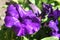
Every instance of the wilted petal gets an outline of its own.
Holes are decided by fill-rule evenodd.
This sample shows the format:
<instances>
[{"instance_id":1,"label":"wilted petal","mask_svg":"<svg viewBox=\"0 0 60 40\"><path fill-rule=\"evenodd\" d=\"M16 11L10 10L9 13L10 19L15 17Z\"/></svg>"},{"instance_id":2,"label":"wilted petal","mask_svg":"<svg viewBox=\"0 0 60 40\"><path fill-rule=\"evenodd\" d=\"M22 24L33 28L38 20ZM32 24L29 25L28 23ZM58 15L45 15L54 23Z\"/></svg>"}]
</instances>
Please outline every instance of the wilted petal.
<instances>
[{"instance_id":1,"label":"wilted petal","mask_svg":"<svg viewBox=\"0 0 60 40\"><path fill-rule=\"evenodd\" d=\"M43 3L42 5L43 9L44 12L47 13L51 13L52 9L52 5Z\"/></svg>"}]
</instances>

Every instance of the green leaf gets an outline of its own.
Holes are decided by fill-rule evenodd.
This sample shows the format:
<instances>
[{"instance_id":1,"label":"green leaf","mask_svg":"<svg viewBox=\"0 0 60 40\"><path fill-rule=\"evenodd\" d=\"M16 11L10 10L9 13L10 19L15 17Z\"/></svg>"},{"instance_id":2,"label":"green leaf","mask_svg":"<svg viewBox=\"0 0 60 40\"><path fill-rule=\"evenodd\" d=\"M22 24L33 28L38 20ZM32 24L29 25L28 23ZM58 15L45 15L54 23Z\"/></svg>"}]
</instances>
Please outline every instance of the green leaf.
<instances>
[{"instance_id":1,"label":"green leaf","mask_svg":"<svg viewBox=\"0 0 60 40\"><path fill-rule=\"evenodd\" d=\"M54 0L57 1L59 4L60 2L60 0Z\"/></svg>"},{"instance_id":2,"label":"green leaf","mask_svg":"<svg viewBox=\"0 0 60 40\"><path fill-rule=\"evenodd\" d=\"M52 36L51 37L47 37L40 40L59 40L59 38Z\"/></svg>"},{"instance_id":3,"label":"green leaf","mask_svg":"<svg viewBox=\"0 0 60 40\"><path fill-rule=\"evenodd\" d=\"M3 5L2 8L7 8L9 6L7 5Z\"/></svg>"},{"instance_id":4,"label":"green leaf","mask_svg":"<svg viewBox=\"0 0 60 40\"><path fill-rule=\"evenodd\" d=\"M13 1L17 3L18 3L18 0L11 0Z\"/></svg>"},{"instance_id":5,"label":"green leaf","mask_svg":"<svg viewBox=\"0 0 60 40\"><path fill-rule=\"evenodd\" d=\"M59 16L58 21L60 21L60 17Z\"/></svg>"},{"instance_id":6,"label":"green leaf","mask_svg":"<svg viewBox=\"0 0 60 40\"><path fill-rule=\"evenodd\" d=\"M47 0L41 0L42 2L47 3Z\"/></svg>"},{"instance_id":7,"label":"green leaf","mask_svg":"<svg viewBox=\"0 0 60 40\"><path fill-rule=\"evenodd\" d=\"M29 9L30 8L26 7L25 10L28 11Z\"/></svg>"},{"instance_id":8,"label":"green leaf","mask_svg":"<svg viewBox=\"0 0 60 40\"><path fill-rule=\"evenodd\" d=\"M31 3L35 4L35 0L29 0Z\"/></svg>"},{"instance_id":9,"label":"green leaf","mask_svg":"<svg viewBox=\"0 0 60 40\"><path fill-rule=\"evenodd\" d=\"M27 37L23 36L23 40L29 40Z\"/></svg>"},{"instance_id":10,"label":"green leaf","mask_svg":"<svg viewBox=\"0 0 60 40\"><path fill-rule=\"evenodd\" d=\"M22 3L22 4L26 1L24 0L18 0L18 3Z\"/></svg>"},{"instance_id":11,"label":"green leaf","mask_svg":"<svg viewBox=\"0 0 60 40\"><path fill-rule=\"evenodd\" d=\"M48 16L47 14L45 17L45 19L42 19L42 23L47 21L48 19L47 15Z\"/></svg>"}]
</instances>

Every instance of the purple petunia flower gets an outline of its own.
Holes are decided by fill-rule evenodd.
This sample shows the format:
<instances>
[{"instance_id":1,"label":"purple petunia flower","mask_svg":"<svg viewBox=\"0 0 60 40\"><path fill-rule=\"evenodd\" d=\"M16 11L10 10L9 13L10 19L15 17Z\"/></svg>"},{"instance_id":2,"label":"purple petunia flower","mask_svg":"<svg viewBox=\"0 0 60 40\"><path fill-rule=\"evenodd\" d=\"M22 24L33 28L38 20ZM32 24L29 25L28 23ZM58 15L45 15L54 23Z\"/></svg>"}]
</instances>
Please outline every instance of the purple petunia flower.
<instances>
[{"instance_id":1,"label":"purple petunia flower","mask_svg":"<svg viewBox=\"0 0 60 40\"><path fill-rule=\"evenodd\" d=\"M41 14L44 19L45 17L45 15L49 15L49 17L52 16L53 8L52 10L52 5L44 3L42 3L42 13Z\"/></svg>"},{"instance_id":2,"label":"purple petunia flower","mask_svg":"<svg viewBox=\"0 0 60 40\"><path fill-rule=\"evenodd\" d=\"M51 13L52 9L52 5L48 4L42 3L42 6L43 10L46 14Z\"/></svg>"},{"instance_id":3,"label":"purple petunia flower","mask_svg":"<svg viewBox=\"0 0 60 40\"><path fill-rule=\"evenodd\" d=\"M54 36L58 38L60 38L60 34L56 32L57 33L52 32L52 36Z\"/></svg>"},{"instance_id":4,"label":"purple petunia flower","mask_svg":"<svg viewBox=\"0 0 60 40\"><path fill-rule=\"evenodd\" d=\"M40 19L38 19L34 13L33 14L32 10L26 11L23 9L22 8L19 4L10 4L7 9L6 14L5 20L4 20L5 22L5 26L9 28L12 28L17 35L18 36L23 36L27 34L32 34L36 32L40 29Z\"/></svg>"},{"instance_id":5,"label":"purple petunia flower","mask_svg":"<svg viewBox=\"0 0 60 40\"><path fill-rule=\"evenodd\" d=\"M55 10L50 13L49 13L48 17L51 18L51 17L55 19L54 20L58 19L58 18L60 15L60 10L57 9Z\"/></svg>"},{"instance_id":6,"label":"purple petunia flower","mask_svg":"<svg viewBox=\"0 0 60 40\"><path fill-rule=\"evenodd\" d=\"M54 20L58 19L58 18L60 15L60 10L58 10L58 8L55 10L53 10L52 5L43 3L42 5L44 14L48 14L48 17L51 18L51 17L55 19Z\"/></svg>"},{"instance_id":7,"label":"purple petunia flower","mask_svg":"<svg viewBox=\"0 0 60 40\"><path fill-rule=\"evenodd\" d=\"M49 23L49 26L53 32L58 32L59 30L57 26L56 21L55 23L52 19Z\"/></svg>"},{"instance_id":8,"label":"purple petunia flower","mask_svg":"<svg viewBox=\"0 0 60 40\"><path fill-rule=\"evenodd\" d=\"M60 10L57 9L53 11L54 18L57 19L58 19L58 18L60 15Z\"/></svg>"},{"instance_id":9,"label":"purple petunia flower","mask_svg":"<svg viewBox=\"0 0 60 40\"><path fill-rule=\"evenodd\" d=\"M52 20L51 19L48 25L49 27L52 31L52 36L54 36L60 38L60 35L58 25L59 25L58 18L60 15L60 10L58 10L58 8L55 10L52 9L52 5L43 3L42 7L43 5L43 11L46 15L47 12L48 18L51 18ZM53 22L53 20L54 20L54 21Z\"/></svg>"},{"instance_id":10,"label":"purple petunia flower","mask_svg":"<svg viewBox=\"0 0 60 40\"><path fill-rule=\"evenodd\" d=\"M54 22L52 19L49 23L49 27L51 28L52 32L52 36L54 36L60 38L60 33L58 33L59 29L57 25L57 22Z\"/></svg>"}]
</instances>

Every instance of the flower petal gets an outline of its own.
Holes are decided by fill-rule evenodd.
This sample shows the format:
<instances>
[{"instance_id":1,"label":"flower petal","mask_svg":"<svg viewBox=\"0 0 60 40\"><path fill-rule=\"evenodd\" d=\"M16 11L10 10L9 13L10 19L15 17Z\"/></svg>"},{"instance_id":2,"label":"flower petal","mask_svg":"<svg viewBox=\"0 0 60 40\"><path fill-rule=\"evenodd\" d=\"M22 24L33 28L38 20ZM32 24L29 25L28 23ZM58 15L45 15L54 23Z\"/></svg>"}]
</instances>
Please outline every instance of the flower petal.
<instances>
[{"instance_id":1,"label":"flower petal","mask_svg":"<svg viewBox=\"0 0 60 40\"><path fill-rule=\"evenodd\" d=\"M43 3L42 5L43 9L44 12L49 13L52 11L52 5Z\"/></svg>"},{"instance_id":2,"label":"flower petal","mask_svg":"<svg viewBox=\"0 0 60 40\"><path fill-rule=\"evenodd\" d=\"M60 38L60 34L58 33L52 33L52 37L53 36Z\"/></svg>"},{"instance_id":3,"label":"flower petal","mask_svg":"<svg viewBox=\"0 0 60 40\"><path fill-rule=\"evenodd\" d=\"M56 24L52 19L49 23L49 27L50 27L52 31L58 32L59 30Z\"/></svg>"},{"instance_id":4,"label":"flower petal","mask_svg":"<svg viewBox=\"0 0 60 40\"><path fill-rule=\"evenodd\" d=\"M7 16L11 16L17 18L19 18L18 12L15 6L13 5L15 4L10 4L7 9L6 14Z\"/></svg>"},{"instance_id":5,"label":"flower petal","mask_svg":"<svg viewBox=\"0 0 60 40\"><path fill-rule=\"evenodd\" d=\"M36 18L31 17L33 18L30 19L28 18L24 20L26 23L26 28L28 32L28 34L32 34L36 32L40 29L40 21Z\"/></svg>"},{"instance_id":6,"label":"flower petal","mask_svg":"<svg viewBox=\"0 0 60 40\"><path fill-rule=\"evenodd\" d=\"M20 21L14 17L8 16L6 16L4 20L5 22L5 26L10 28L15 24L17 24L15 23Z\"/></svg>"},{"instance_id":7,"label":"flower petal","mask_svg":"<svg viewBox=\"0 0 60 40\"><path fill-rule=\"evenodd\" d=\"M7 27L11 28L11 26L14 31L17 34L17 36L23 36L27 34L32 34L36 32L40 29L40 20L36 17L36 15L32 12L32 10L26 11L19 4L14 4L11 8L14 9L14 10L8 9L8 12L7 13L8 13L7 16L5 17L5 24ZM19 13L17 14L18 16L14 16L16 14L16 11ZM13 8L14 5L15 8ZM16 11L15 11L15 8L16 8ZM11 14L14 13L14 15ZM14 11L15 11L15 12ZM9 14L10 13L10 14ZM8 14L9 14L9 15Z\"/></svg>"},{"instance_id":8,"label":"flower petal","mask_svg":"<svg viewBox=\"0 0 60 40\"><path fill-rule=\"evenodd\" d=\"M57 9L53 11L54 18L57 19L60 15L60 10Z\"/></svg>"},{"instance_id":9,"label":"flower petal","mask_svg":"<svg viewBox=\"0 0 60 40\"><path fill-rule=\"evenodd\" d=\"M32 4L29 4L29 5L32 9L35 15L38 16L41 14L41 10L34 4L30 3ZM33 7L34 7L34 8L33 9Z\"/></svg>"}]
</instances>

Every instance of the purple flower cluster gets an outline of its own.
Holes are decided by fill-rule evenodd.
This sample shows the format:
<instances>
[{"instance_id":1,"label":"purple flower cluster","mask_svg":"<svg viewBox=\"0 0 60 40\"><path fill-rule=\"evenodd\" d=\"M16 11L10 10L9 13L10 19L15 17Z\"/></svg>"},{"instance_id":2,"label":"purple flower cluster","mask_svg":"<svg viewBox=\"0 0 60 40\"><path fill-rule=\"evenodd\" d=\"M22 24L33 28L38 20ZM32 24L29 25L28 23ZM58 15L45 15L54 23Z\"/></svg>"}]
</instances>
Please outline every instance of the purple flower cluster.
<instances>
[{"instance_id":1,"label":"purple flower cluster","mask_svg":"<svg viewBox=\"0 0 60 40\"><path fill-rule=\"evenodd\" d=\"M38 32L38 31L40 28L42 23L40 18L37 16L41 15L40 16L43 17L42 15L48 15L48 19L49 19L51 20L47 23L49 23L48 26L52 31L52 36L56 36L56 37L60 38L60 35L58 26L59 24L58 19L60 16L60 10L56 9L57 10L53 10L52 5L43 3L42 6L43 11L40 11L38 7L37 6L33 4L29 4L29 5L32 9L33 10L26 11L18 4L9 4L7 8L6 15L4 20L5 22L5 26L9 28L12 28L17 35L18 36L24 36L28 34L33 34L37 32ZM33 9L33 7L34 7L34 8Z\"/></svg>"},{"instance_id":2,"label":"purple flower cluster","mask_svg":"<svg viewBox=\"0 0 60 40\"><path fill-rule=\"evenodd\" d=\"M6 12L6 16L4 22L5 20L5 26L9 28L12 28L17 35L18 36L23 36L27 34L32 34L37 32L40 28L40 19L37 17L36 16L32 11L33 10L26 11L18 4L9 4Z\"/></svg>"},{"instance_id":3,"label":"purple flower cluster","mask_svg":"<svg viewBox=\"0 0 60 40\"><path fill-rule=\"evenodd\" d=\"M58 19L60 16L60 10L56 9L57 10L53 10L52 5L43 3L43 8L45 12L48 16L48 20L49 18L50 20L48 25L49 27L52 31L52 36L54 36L60 38L59 28L58 24L59 25Z\"/></svg>"}]
</instances>

